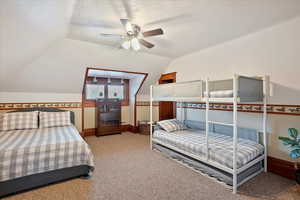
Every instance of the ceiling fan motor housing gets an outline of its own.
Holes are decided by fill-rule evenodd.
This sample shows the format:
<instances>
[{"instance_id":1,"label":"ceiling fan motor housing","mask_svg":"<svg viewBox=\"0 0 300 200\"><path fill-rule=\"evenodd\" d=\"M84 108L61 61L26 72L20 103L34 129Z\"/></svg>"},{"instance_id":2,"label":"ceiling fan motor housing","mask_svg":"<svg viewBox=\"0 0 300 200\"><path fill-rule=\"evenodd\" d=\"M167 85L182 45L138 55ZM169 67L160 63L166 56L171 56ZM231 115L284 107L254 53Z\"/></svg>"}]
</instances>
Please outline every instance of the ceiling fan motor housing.
<instances>
[{"instance_id":1,"label":"ceiling fan motor housing","mask_svg":"<svg viewBox=\"0 0 300 200\"><path fill-rule=\"evenodd\" d=\"M136 25L137 24L132 24L132 27L133 31L127 31L127 35L130 37L137 37L139 34L141 30L140 26Z\"/></svg>"}]
</instances>

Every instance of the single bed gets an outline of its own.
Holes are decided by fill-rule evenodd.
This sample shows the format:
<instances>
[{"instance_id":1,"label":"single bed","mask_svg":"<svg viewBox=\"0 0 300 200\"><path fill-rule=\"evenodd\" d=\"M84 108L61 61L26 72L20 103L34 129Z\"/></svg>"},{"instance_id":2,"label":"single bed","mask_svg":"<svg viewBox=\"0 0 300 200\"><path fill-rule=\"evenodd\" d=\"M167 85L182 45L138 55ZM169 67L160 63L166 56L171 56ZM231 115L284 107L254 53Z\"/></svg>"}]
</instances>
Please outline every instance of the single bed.
<instances>
[{"instance_id":1,"label":"single bed","mask_svg":"<svg viewBox=\"0 0 300 200\"><path fill-rule=\"evenodd\" d=\"M205 131L189 129L180 131L171 132L167 132L161 129L158 129L153 134L153 140L158 143L160 142L174 146L182 150L196 155L201 157L206 158L206 138ZM232 168L233 166L233 152L232 137L212 132L209 132L209 159L227 167ZM252 141L240 138L238 142L237 163L237 167L240 168L260 155L264 153L264 148L262 145Z\"/></svg>"},{"instance_id":2,"label":"single bed","mask_svg":"<svg viewBox=\"0 0 300 200\"><path fill-rule=\"evenodd\" d=\"M76 177L89 175L94 169L93 157L92 153L87 144L80 135L74 125L46 128L4 131L0 132L0 196L4 196L33 188L68 179ZM63 110L55 109L47 109L43 108L42 111L60 112L64 112ZM71 120L74 124L74 112L71 115ZM41 108L29 109L31 111L37 110L41 111ZM29 111L26 109L20 111Z\"/></svg>"},{"instance_id":3,"label":"single bed","mask_svg":"<svg viewBox=\"0 0 300 200\"><path fill-rule=\"evenodd\" d=\"M233 186L233 175L231 172L233 168L233 147L232 128L223 125L213 124L209 126L209 158L206 157L206 147L205 126L204 122L189 120L185 120L184 123L190 129L172 132L167 132L158 126L155 127L152 140L153 148L159 151L165 156L178 161L183 164L216 180L231 187ZM263 170L263 161L255 162L256 159L262 158L264 151L264 147L260 143L259 133L253 129L243 128L239 127L238 130L240 136L238 141L237 162L237 167L238 171L237 178L237 184L240 185Z\"/></svg>"}]
</instances>

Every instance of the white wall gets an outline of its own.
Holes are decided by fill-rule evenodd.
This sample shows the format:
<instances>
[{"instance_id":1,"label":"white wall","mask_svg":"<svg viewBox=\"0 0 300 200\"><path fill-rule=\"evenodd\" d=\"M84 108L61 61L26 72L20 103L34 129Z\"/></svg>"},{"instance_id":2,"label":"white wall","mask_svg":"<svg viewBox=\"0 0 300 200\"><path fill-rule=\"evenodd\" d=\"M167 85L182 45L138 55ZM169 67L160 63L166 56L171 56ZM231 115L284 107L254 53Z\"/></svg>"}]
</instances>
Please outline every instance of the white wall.
<instances>
[{"instance_id":1,"label":"white wall","mask_svg":"<svg viewBox=\"0 0 300 200\"><path fill-rule=\"evenodd\" d=\"M0 103L29 103L48 102L81 102L82 96L80 93L40 93L20 92L0 92Z\"/></svg>"},{"instance_id":2,"label":"white wall","mask_svg":"<svg viewBox=\"0 0 300 200\"><path fill-rule=\"evenodd\" d=\"M271 76L271 81L275 84L274 91L274 98L273 96L270 103L292 104L299 104L300 98L300 81L299 77L300 71L300 59L299 55L300 49L300 42L299 38L300 32L300 17L291 21L265 30L257 33L253 34L201 51L178 58L171 62L166 72L170 72L177 71L177 81L203 79L207 77L214 79L231 78L234 73L246 75L256 75L267 74Z\"/></svg>"},{"instance_id":3,"label":"white wall","mask_svg":"<svg viewBox=\"0 0 300 200\"><path fill-rule=\"evenodd\" d=\"M177 82L183 81L201 79L208 77L211 79L218 79L231 78L234 73L245 75L261 75L265 74L270 75L271 80L274 84L274 96L271 98L270 103L277 104L300 104L300 58L299 54L300 50L300 17L293 20L241 38L181 57L171 62L166 72L177 72ZM279 135L287 135L287 127L294 127L300 129L300 116L273 115L269 115L269 120L268 129L271 133L269 138L270 142L269 151L270 155L276 157L289 160L286 150L277 139ZM258 114L251 114L239 113L240 121L242 126L261 128L261 125L256 122L260 118ZM228 121L232 119L231 112L218 111L211 114L212 119ZM203 117L203 112L199 111L194 111L193 117L199 120Z\"/></svg>"}]
</instances>

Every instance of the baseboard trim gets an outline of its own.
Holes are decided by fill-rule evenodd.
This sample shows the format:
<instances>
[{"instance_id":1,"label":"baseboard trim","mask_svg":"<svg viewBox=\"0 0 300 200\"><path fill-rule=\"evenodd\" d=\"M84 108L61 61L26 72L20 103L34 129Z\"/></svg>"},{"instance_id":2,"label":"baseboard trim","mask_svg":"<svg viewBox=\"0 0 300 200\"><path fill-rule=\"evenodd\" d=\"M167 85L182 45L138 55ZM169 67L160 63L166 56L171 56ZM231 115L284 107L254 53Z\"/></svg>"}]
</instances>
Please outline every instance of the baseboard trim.
<instances>
[{"instance_id":1,"label":"baseboard trim","mask_svg":"<svg viewBox=\"0 0 300 200\"><path fill-rule=\"evenodd\" d=\"M84 129L83 133L84 137L93 136L95 136L96 130L96 128L87 128L89 129ZM136 133L137 132L133 132L137 129L133 128L134 126L127 124L125 125L121 125L121 131L124 132L132 132Z\"/></svg>"},{"instance_id":2,"label":"baseboard trim","mask_svg":"<svg viewBox=\"0 0 300 200\"><path fill-rule=\"evenodd\" d=\"M135 133L139 133L139 131L138 126L136 126L130 125L129 130L130 132Z\"/></svg>"},{"instance_id":3,"label":"baseboard trim","mask_svg":"<svg viewBox=\"0 0 300 200\"><path fill-rule=\"evenodd\" d=\"M294 163L289 161L283 160L276 158L268 156L268 172L271 172L281 176L285 177L289 179L295 180L296 179L295 174L295 170Z\"/></svg>"},{"instance_id":4,"label":"baseboard trim","mask_svg":"<svg viewBox=\"0 0 300 200\"><path fill-rule=\"evenodd\" d=\"M84 137L91 136L95 136L96 130L96 128L91 128L87 129L84 129L83 133Z\"/></svg>"}]
</instances>

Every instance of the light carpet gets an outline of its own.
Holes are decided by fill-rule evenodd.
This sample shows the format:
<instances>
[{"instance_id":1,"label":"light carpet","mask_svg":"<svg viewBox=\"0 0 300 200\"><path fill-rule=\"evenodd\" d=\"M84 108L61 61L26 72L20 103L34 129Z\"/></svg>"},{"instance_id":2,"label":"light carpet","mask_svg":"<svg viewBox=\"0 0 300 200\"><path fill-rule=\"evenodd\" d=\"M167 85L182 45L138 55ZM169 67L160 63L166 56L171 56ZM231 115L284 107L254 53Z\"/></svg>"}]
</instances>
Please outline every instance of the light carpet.
<instances>
[{"instance_id":1,"label":"light carpet","mask_svg":"<svg viewBox=\"0 0 300 200\"><path fill-rule=\"evenodd\" d=\"M90 145L95 157L95 162L96 168L93 176L89 179L78 178L63 182L43 187L8 197L4 199L17 200L84 200L88 199L97 200L156 200L211 200L252 199L300 200L300 187L295 182L281 177L271 173L263 173L245 184L239 188L239 193L235 195L228 189L221 185L172 160L166 158L157 152L149 150L149 137L130 133L124 133L121 135L115 135L96 138L97 137L87 137L86 140Z\"/></svg>"}]
</instances>

